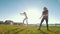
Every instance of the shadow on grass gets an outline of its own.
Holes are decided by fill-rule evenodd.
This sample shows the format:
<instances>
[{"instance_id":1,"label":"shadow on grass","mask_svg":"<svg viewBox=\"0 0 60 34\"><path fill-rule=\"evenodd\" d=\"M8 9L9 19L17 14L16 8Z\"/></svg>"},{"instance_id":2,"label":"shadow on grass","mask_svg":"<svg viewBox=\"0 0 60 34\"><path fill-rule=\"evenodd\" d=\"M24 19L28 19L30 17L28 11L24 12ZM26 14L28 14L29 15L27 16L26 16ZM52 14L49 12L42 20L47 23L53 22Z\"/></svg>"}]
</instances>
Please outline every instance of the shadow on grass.
<instances>
[{"instance_id":1,"label":"shadow on grass","mask_svg":"<svg viewBox=\"0 0 60 34\"><path fill-rule=\"evenodd\" d=\"M40 29L40 34L47 34L47 33L41 30Z\"/></svg>"},{"instance_id":2,"label":"shadow on grass","mask_svg":"<svg viewBox=\"0 0 60 34\"><path fill-rule=\"evenodd\" d=\"M60 34L59 31L53 32L55 31L50 30L46 30L48 31L56 34ZM40 34L49 34L45 32L41 30L40 30Z\"/></svg>"},{"instance_id":3,"label":"shadow on grass","mask_svg":"<svg viewBox=\"0 0 60 34\"><path fill-rule=\"evenodd\" d=\"M60 32L58 31L56 31L55 34L60 34Z\"/></svg>"},{"instance_id":4,"label":"shadow on grass","mask_svg":"<svg viewBox=\"0 0 60 34\"><path fill-rule=\"evenodd\" d=\"M14 28L16 29L9 30L6 32L4 33L6 34L10 34L11 31L14 31L20 28Z\"/></svg>"},{"instance_id":5,"label":"shadow on grass","mask_svg":"<svg viewBox=\"0 0 60 34\"><path fill-rule=\"evenodd\" d=\"M52 32L53 32L53 31L49 29L46 31Z\"/></svg>"},{"instance_id":6,"label":"shadow on grass","mask_svg":"<svg viewBox=\"0 0 60 34\"><path fill-rule=\"evenodd\" d=\"M24 31L26 28L22 29L18 30L20 31L14 32L14 34L18 34L20 32Z\"/></svg>"}]
</instances>

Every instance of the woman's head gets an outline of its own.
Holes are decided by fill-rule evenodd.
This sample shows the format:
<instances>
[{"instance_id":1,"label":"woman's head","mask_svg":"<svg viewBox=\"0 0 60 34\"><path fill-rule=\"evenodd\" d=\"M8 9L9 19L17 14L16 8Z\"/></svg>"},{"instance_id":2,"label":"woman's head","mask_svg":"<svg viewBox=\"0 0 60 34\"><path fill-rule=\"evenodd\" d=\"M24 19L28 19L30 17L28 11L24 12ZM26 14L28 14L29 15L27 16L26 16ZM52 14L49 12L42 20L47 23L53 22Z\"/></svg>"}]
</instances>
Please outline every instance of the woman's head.
<instances>
[{"instance_id":1,"label":"woman's head","mask_svg":"<svg viewBox=\"0 0 60 34\"><path fill-rule=\"evenodd\" d=\"M48 9L46 8L45 6L43 9L44 11Z\"/></svg>"}]
</instances>

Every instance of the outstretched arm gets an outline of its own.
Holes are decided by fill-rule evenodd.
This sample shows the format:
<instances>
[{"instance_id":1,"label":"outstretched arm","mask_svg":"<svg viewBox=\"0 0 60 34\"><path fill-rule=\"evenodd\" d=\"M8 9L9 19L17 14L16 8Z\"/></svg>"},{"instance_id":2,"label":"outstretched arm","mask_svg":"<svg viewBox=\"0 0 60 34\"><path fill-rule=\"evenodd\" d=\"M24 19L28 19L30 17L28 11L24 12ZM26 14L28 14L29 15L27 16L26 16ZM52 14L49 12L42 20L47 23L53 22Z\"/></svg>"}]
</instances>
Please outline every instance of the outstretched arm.
<instances>
[{"instance_id":1,"label":"outstretched arm","mask_svg":"<svg viewBox=\"0 0 60 34\"><path fill-rule=\"evenodd\" d=\"M20 13L22 15L25 13Z\"/></svg>"}]
</instances>

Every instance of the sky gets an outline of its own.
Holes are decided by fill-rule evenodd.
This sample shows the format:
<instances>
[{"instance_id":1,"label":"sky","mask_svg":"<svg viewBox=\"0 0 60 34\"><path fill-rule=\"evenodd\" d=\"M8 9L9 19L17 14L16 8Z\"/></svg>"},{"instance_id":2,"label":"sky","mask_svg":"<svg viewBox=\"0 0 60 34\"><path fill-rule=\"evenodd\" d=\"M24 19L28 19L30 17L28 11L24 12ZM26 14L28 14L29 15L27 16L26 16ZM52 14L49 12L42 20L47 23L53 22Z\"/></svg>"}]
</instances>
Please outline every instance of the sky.
<instances>
[{"instance_id":1,"label":"sky","mask_svg":"<svg viewBox=\"0 0 60 34\"><path fill-rule=\"evenodd\" d=\"M31 24L39 24L40 23L42 18L40 19L39 20L39 16L40 18L43 10L43 7L47 7L49 12L49 22L47 23L51 24L55 24L58 23L59 25L60 21L60 0L0 0L0 21L11 20L15 22L22 22L25 17L23 16L25 15L20 15L20 13L26 12L28 17L28 23ZM45 20L43 23L45 24ZM25 23L26 23L26 22L25 21Z\"/></svg>"}]
</instances>

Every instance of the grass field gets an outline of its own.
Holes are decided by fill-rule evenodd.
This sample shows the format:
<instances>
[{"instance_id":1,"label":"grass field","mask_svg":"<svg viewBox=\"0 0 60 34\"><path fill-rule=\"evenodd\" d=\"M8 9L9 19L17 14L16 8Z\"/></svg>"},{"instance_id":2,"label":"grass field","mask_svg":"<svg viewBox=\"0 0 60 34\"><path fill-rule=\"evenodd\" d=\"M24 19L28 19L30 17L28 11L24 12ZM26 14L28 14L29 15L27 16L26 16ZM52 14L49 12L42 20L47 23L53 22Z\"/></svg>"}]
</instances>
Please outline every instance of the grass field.
<instances>
[{"instance_id":1,"label":"grass field","mask_svg":"<svg viewBox=\"0 0 60 34\"><path fill-rule=\"evenodd\" d=\"M50 31L47 30L45 26L44 25L41 29L41 31L37 29L39 28L36 26L27 26L29 27L24 26L12 25L0 25L0 34L2 34L3 31L4 33L5 34L60 34L60 26L49 26Z\"/></svg>"}]
</instances>

